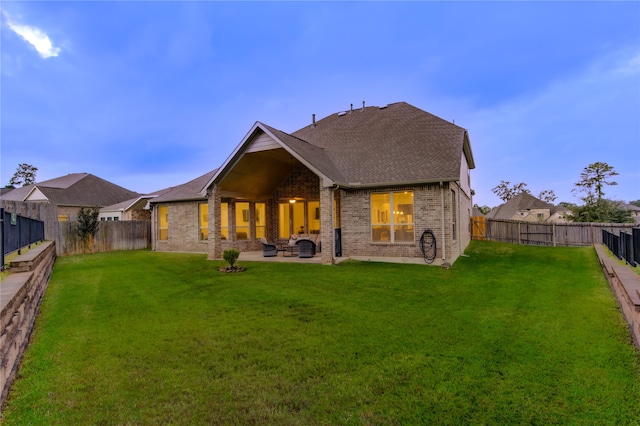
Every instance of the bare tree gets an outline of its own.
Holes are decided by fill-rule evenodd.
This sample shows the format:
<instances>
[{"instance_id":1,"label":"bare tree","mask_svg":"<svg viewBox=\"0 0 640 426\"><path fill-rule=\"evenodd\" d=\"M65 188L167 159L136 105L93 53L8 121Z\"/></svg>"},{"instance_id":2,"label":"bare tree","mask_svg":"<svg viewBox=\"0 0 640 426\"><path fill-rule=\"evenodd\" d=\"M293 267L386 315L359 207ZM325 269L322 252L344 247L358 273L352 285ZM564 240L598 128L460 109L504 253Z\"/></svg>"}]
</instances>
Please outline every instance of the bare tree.
<instances>
[{"instance_id":1,"label":"bare tree","mask_svg":"<svg viewBox=\"0 0 640 426\"><path fill-rule=\"evenodd\" d=\"M497 186L492 189L492 192L498 196L501 200L505 202L522 193L526 193L530 194L530 192L527 188L527 184L522 182L511 186L509 181L501 181L501 183Z\"/></svg>"},{"instance_id":2,"label":"bare tree","mask_svg":"<svg viewBox=\"0 0 640 426\"><path fill-rule=\"evenodd\" d=\"M554 191L552 190L544 190L542 191L541 191L538 197L541 200L548 203L553 204L557 197Z\"/></svg>"}]
</instances>

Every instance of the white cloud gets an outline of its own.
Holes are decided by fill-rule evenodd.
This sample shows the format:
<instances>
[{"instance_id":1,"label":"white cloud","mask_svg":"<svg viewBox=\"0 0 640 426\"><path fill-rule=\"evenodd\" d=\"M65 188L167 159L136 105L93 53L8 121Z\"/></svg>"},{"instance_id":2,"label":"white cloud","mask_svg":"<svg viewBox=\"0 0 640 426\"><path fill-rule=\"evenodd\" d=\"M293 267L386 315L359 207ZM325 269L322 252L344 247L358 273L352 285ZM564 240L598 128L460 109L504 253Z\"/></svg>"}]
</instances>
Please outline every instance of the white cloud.
<instances>
[{"instance_id":1,"label":"white cloud","mask_svg":"<svg viewBox=\"0 0 640 426\"><path fill-rule=\"evenodd\" d=\"M59 47L55 47L47 34L38 28L22 24L15 22L4 12L8 27L21 37L27 42L33 46L42 58L57 57L61 50Z\"/></svg>"}]
</instances>

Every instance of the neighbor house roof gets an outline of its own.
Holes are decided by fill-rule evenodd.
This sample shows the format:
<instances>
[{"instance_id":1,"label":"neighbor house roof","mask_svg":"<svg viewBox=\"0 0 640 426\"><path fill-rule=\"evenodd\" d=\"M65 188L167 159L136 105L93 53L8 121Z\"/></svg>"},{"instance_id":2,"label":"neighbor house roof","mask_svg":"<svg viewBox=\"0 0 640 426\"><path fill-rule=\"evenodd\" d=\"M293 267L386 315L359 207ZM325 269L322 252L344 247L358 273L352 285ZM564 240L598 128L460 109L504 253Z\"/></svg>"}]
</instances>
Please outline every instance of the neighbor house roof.
<instances>
[{"instance_id":1,"label":"neighbor house roof","mask_svg":"<svg viewBox=\"0 0 640 426\"><path fill-rule=\"evenodd\" d=\"M552 215L555 211L555 206L549 203L547 203L535 197L528 193L520 193L501 205L491 210L486 216L487 218L496 219L511 219L517 212L526 210L537 209L549 209Z\"/></svg>"},{"instance_id":2,"label":"neighbor house roof","mask_svg":"<svg viewBox=\"0 0 640 426\"><path fill-rule=\"evenodd\" d=\"M107 206L103 206L100 210L104 212L119 211L125 212L131 209L143 209L149 202L153 198L158 196L154 194L149 195L144 195L118 203L111 205Z\"/></svg>"},{"instance_id":3,"label":"neighbor house roof","mask_svg":"<svg viewBox=\"0 0 640 426\"><path fill-rule=\"evenodd\" d=\"M110 205L140 196L137 192L124 188L88 173L75 173L57 178L21 187L2 195L4 200L25 201L47 201L57 205L74 206L101 206Z\"/></svg>"},{"instance_id":4,"label":"neighbor house roof","mask_svg":"<svg viewBox=\"0 0 640 426\"><path fill-rule=\"evenodd\" d=\"M333 185L356 188L361 187L427 183L460 180L462 172L462 161L465 157L469 168L474 169L475 165L467 131L463 128L403 102L399 102L381 107L367 107L333 114L290 134L274 128L263 123L257 122L234 151L201 190L202 195L210 185L225 179L243 158L244 151L266 134L290 155ZM247 160L241 172L233 175L234 179L244 179L248 173ZM232 192L241 185L227 183L226 189ZM272 170L281 166L274 160ZM276 159L282 164L286 156ZM269 184L265 181L265 186L259 189L265 189Z\"/></svg>"},{"instance_id":5,"label":"neighbor house roof","mask_svg":"<svg viewBox=\"0 0 640 426\"><path fill-rule=\"evenodd\" d=\"M158 195L150 200L151 203L156 203L180 201L206 200L206 196L203 196L200 192L205 185L212 177L216 173L217 169L215 169L184 184L158 191Z\"/></svg>"}]
</instances>

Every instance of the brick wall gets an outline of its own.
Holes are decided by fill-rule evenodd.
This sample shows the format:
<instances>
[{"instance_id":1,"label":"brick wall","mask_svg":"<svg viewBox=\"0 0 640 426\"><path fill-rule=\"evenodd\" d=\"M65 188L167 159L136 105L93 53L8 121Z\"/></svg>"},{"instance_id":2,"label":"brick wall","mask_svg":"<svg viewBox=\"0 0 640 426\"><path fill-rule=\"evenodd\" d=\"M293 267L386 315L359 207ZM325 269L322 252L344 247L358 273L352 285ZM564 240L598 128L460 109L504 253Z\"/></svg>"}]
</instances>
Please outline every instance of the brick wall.
<instances>
[{"instance_id":1,"label":"brick wall","mask_svg":"<svg viewBox=\"0 0 640 426\"><path fill-rule=\"evenodd\" d=\"M419 241L423 231L429 229L433 231L437 244L437 257L441 258L444 252L446 261L453 262L461 254L470 242L469 228L471 207L471 198L454 183L445 183L442 188L438 183L415 186L381 188L374 190L340 190L326 189L333 193L333 197L328 193L324 194L321 211L322 223L331 223L332 208L323 208L335 198L338 206L336 225L342 229L342 256L422 257ZM167 241L157 241L155 249L161 251L178 251L207 252L210 259L219 259L225 249L235 248L241 251L261 251L260 243L255 239L255 227L250 227L249 240L237 240L234 232L235 212L235 202L231 199L221 199L229 205L229 239L212 241L210 247L206 241L198 241L198 202L179 202L169 203L169 236ZM371 241L370 197L373 192L401 191L409 190L414 192L414 239L410 242L387 243ZM319 177L302 165L293 170L292 174L274 193L270 200L265 200L267 213L267 241L274 242L280 240L278 234L278 204L294 197L302 198L306 201L320 201L322 188ZM333 238L333 229L328 230L322 229L323 253L323 262L330 263L329 252L325 252ZM209 198L209 239L213 238L215 233L213 196ZM456 238L453 239L452 202L456 198ZM253 224L254 204L251 201L249 210ZM443 200L444 204L444 239L443 234Z\"/></svg>"},{"instance_id":2,"label":"brick wall","mask_svg":"<svg viewBox=\"0 0 640 426\"><path fill-rule=\"evenodd\" d=\"M153 214L155 219L153 222L154 247L156 251L189 252L194 252L207 253L208 249L208 242L199 240L199 222L198 217L199 211L198 207L199 201L189 201L187 202L178 202L168 203L168 224L169 228L167 240L157 240L157 219L156 217L158 209L154 207ZM206 200L201 201L206 203Z\"/></svg>"},{"instance_id":3,"label":"brick wall","mask_svg":"<svg viewBox=\"0 0 640 426\"><path fill-rule=\"evenodd\" d=\"M442 189L436 184L416 186L380 188L373 190L340 191L340 206L342 237L342 256L423 257L418 244L423 231L430 228L436 237L438 258L442 257L442 251L444 247L446 260L452 262L468 244L470 237L468 233L468 213L470 200L465 200L463 196L458 197L458 237L456 241L452 242L451 191L449 184L445 183ZM371 231L371 222L370 197L373 192L401 191L410 190L414 192L414 241L393 243L379 242L372 242ZM443 240L442 215L443 211L441 207L444 198L444 245Z\"/></svg>"},{"instance_id":4,"label":"brick wall","mask_svg":"<svg viewBox=\"0 0 640 426\"><path fill-rule=\"evenodd\" d=\"M10 264L11 275L3 280L0 290L0 331L0 383L1 387L0 404L4 403L11 383L17 371L21 357L29 341L30 334L38 312L40 304L52 272L56 254L54 241L47 241L12 260Z\"/></svg>"}]
</instances>

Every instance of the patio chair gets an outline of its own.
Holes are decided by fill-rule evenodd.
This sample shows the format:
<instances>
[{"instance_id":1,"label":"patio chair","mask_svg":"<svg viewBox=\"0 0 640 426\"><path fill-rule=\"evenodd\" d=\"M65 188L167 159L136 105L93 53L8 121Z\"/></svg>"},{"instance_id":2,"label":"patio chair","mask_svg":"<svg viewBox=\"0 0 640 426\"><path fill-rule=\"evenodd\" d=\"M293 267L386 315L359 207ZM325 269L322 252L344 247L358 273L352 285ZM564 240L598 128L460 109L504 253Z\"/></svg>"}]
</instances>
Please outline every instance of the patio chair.
<instances>
[{"instance_id":1,"label":"patio chair","mask_svg":"<svg viewBox=\"0 0 640 426\"><path fill-rule=\"evenodd\" d=\"M298 247L298 258L308 258L313 257L316 253L316 244L312 240L306 239L298 239L296 243Z\"/></svg>"},{"instance_id":2,"label":"patio chair","mask_svg":"<svg viewBox=\"0 0 640 426\"><path fill-rule=\"evenodd\" d=\"M260 240L262 247L263 253L263 257L272 257L277 256L278 252L277 245L275 244L269 243L263 238L260 239Z\"/></svg>"}]
</instances>

